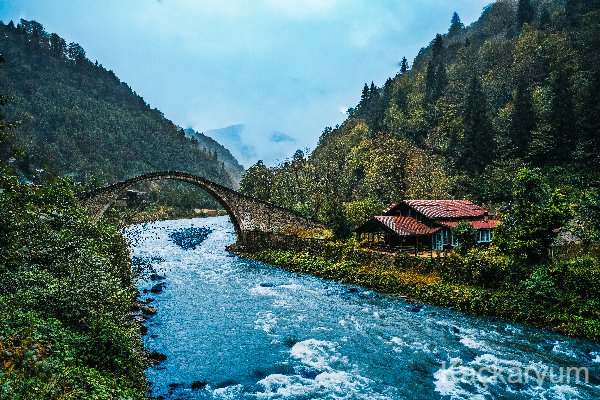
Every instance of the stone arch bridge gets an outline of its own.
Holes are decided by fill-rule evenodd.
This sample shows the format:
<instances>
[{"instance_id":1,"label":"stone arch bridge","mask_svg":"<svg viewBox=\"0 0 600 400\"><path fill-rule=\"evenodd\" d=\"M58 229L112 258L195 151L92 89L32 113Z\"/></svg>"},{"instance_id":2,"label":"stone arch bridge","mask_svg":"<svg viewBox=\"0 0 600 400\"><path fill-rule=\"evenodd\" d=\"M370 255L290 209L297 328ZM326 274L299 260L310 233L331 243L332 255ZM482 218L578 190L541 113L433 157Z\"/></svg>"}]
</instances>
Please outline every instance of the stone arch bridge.
<instances>
[{"instance_id":1,"label":"stone arch bridge","mask_svg":"<svg viewBox=\"0 0 600 400\"><path fill-rule=\"evenodd\" d=\"M243 194L198 176L183 172L169 171L146 173L145 174L107 186L77 194L78 206L89 208L91 218L99 218L111 204L115 202L118 196L128 189L141 183L156 180L171 179L189 183L203 189L211 195L221 204L228 214L234 226L237 237L237 241L234 248L242 250L245 242L247 232L252 231L275 232L288 229L296 229L309 230L315 228L324 228L325 226L313 220L306 218L299 213Z\"/></svg>"}]
</instances>

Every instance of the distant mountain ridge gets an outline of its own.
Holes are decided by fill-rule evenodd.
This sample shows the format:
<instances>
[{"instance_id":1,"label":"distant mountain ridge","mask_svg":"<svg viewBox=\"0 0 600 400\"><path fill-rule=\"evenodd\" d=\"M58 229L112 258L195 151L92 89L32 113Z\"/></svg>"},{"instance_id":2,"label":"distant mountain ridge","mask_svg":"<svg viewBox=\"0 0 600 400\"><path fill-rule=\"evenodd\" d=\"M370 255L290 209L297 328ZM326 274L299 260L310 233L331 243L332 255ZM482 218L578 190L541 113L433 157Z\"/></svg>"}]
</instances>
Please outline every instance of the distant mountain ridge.
<instances>
[{"instance_id":1,"label":"distant mountain ridge","mask_svg":"<svg viewBox=\"0 0 600 400\"><path fill-rule=\"evenodd\" d=\"M6 60L0 75L0 91L9 93L15 97L4 109L7 120L21 120L21 124L13 131L14 143L28 155L22 160L10 160L13 168L23 179L32 179L43 170L59 176L70 175L82 182L93 179L100 184L110 183L144 173L163 170L179 170L198 175L228 187L238 188L243 169L228 150L212 139L202 134L186 137L184 130L177 127L157 109L153 109L124 82L97 62L93 63L86 58L84 49L76 43L68 44L56 34L48 34L39 22L22 20L16 27L12 21L6 25L0 21L0 52ZM8 151L1 157L9 158Z\"/></svg>"},{"instance_id":2,"label":"distant mountain ridge","mask_svg":"<svg viewBox=\"0 0 600 400\"><path fill-rule=\"evenodd\" d=\"M282 132L264 129L244 124L237 124L221 128L204 131L204 135L212 138L227 147L239 162L246 166L254 164L261 158L264 163L270 165L276 165L280 160L277 159L279 155L296 149L296 139ZM258 152L257 147L261 149Z\"/></svg>"},{"instance_id":3,"label":"distant mountain ridge","mask_svg":"<svg viewBox=\"0 0 600 400\"><path fill-rule=\"evenodd\" d=\"M231 153L228 149L212 138L202 133L194 131L191 127L184 130L186 136L197 139L201 146L208 151L212 153L217 153L218 159L224 162L226 170L233 176L237 184L235 188L239 188L239 183L245 171L244 167L240 165L238 161Z\"/></svg>"}]
</instances>

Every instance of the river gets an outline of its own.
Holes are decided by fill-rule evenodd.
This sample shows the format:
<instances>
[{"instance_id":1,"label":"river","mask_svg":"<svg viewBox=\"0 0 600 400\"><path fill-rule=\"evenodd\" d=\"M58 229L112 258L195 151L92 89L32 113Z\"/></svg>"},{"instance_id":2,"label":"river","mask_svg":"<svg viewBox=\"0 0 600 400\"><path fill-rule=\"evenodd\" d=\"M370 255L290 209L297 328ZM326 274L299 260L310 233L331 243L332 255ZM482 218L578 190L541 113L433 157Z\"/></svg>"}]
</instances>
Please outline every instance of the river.
<instances>
[{"instance_id":1,"label":"river","mask_svg":"<svg viewBox=\"0 0 600 400\"><path fill-rule=\"evenodd\" d=\"M434 306L419 306L401 298L310 276L292 273L257 262L245 260L225 252L225 246L235 241L234 229L227 216L201 219L166 221L132 227L127 233L133 242L133 258L148 267L137 282L141 299L155 298L150 304L159 313L145 318L149 333L144 337L146 349L166 354L168 360L146 370L153 395L170 399L600 399L600 344L588 340L568 338L554 333L487 317L477 317ZM173 242L169 235L192 227L213 229L197 248L186 250ZM158 286L163 290L155 294L149 291ZM156 273L150 280L149 267Z\"/></svg>"}]
</instances>

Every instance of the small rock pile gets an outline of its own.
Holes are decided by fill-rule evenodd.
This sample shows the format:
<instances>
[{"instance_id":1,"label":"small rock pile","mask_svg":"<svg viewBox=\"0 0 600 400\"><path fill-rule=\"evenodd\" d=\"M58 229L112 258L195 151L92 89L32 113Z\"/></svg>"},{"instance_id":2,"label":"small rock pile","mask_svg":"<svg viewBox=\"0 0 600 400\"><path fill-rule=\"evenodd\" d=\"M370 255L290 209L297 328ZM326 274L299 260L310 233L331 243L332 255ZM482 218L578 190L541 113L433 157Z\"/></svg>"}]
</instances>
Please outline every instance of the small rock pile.
<instances>
[{"instance_id":1,"label":"small rock pile","mask_svg":"<svg viewBox=\"0 0 600 400\"><path fill-rule=\"evenodd\" d=\"M169 236L174 243L186 250L192 249L193 250L203 242L213 230L210 228L204 227L196 228L192 227L183 230L171 232Z\"/></svg>"}]
</instances>

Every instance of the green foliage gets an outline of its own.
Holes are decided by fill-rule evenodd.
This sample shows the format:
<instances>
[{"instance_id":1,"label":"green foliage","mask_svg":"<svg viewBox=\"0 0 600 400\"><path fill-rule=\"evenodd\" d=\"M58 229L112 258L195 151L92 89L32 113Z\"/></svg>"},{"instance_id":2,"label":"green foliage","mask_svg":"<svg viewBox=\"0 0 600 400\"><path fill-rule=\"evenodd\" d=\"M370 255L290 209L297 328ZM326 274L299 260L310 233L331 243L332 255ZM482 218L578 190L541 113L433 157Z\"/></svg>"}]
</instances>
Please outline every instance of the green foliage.
<instances>
[{"instance_id":1,"label":"green foliage","mask_svg":"<svg viewBox=\"0 0 600 400\"><path fill-rule=\"evenodd\" d=\"M456 12L454 12L451 21L451 26L449 29L448 36L451 37L456 35L460 32L463 27L464 29L464 25L461 23L460 18Z\"/></svg>"},{"instance_id":2,"label":"green foliage","mask_svg":"<svg viewBox=\"0 0 600 400\"><path fill-rule=\"evenodd\" d=\"M271 191L273 183L273 172L263 164L262 160L259 160L258 162L249 168L244 175L240 184L240 192L247 195L266 201L269 201L271 197Z\"/></svg>"},{"instance_id":3,"label":"green foliage","mask_svg":"<svg viewBox=\"0 0 600 400\"><path fill-rule=\"evenodd\" d=\"M474 173L481 173L492 158L494 147L492 126L489 118L487 114L487 100L478 77L474 76L470 81L469 86L464 105L464 129L462 133L462 143L463 153L461 156L461 163L467 172Z\"/></svg>"},{"instance_id":4,"label":"green foliage","mask_svg":"<svg viewBox=\"0 0 600 400\"><path fill-rule=\"evenodd\" d=\"M359 200L346 204L345 209L345 213L348 221L351 227L355 228L368 220L375 215L380 215L384 208L381 203L374 199L370 198Z\"/></svg>"},{"instance_id":5,"label":"green foliage","mask_svg":"<svg viewBox=\"0 0 600 400\"><path fill-rule=\"evenodd\" d=\"M115 228L103 221L92 223L84 212L75 206L74 185L70 180L55 180L40 188L19 183L18 178L2 167L0 180L0 347L12 355L0 350L0 399L117 398L143 398L145 390L139 331L130 324L129 309L137 293L133 283L127 242Z\"/></svg>"},{"instance_id":6,"label":"green foliage","mask_svg":"<svg viewBox=\"0 0 600 400\"><path fill-rule=\"evenodd\" d=\"M492 242L497 247L515 256L519 259L531 264L548 259L549 255L549 249L558 229L565 226L574 216L571 204L567 202L565 196L558 191L551 192L539 169L529 169L523 168L518 174L514 181L513 188L513 197L514 201L502 225L497 230Z\"/></svg>"},{"instance_id":7,"label":"green foliage","mask_svg":"<svg viewBox=\"0 0 600 400\"><path fill-rule=\"evenodd\" d=\"M469 250L476 246L478 239L478 232L471 224L466 221L460 221L452 230L453 239L458 243L455 248L461 255L465 255Z\"/></svg>"},{"instance_id":8,"label":"green foliage","mask_svg":"<svg viewBox=\"0 0 600 400\"><path fill-rule=\"evenodd\" d=\"M574 230L574 233L585 240L596 244L600 242L600 191L596 188L591 188L583 194L580 204L578 219L580 223Z\"/></svg>"},{"instance_id":9,"label":"green foliage","mask_svg":"<svg viewBox=\"0 0 600 400\"><path fill-rule=\"evenodd\" d=\"M518 4L517 15L517 25L519 29L526 23L530 23L534 16L535 10L530 0L519 0Z\"/></svg>"}]
</instances>

